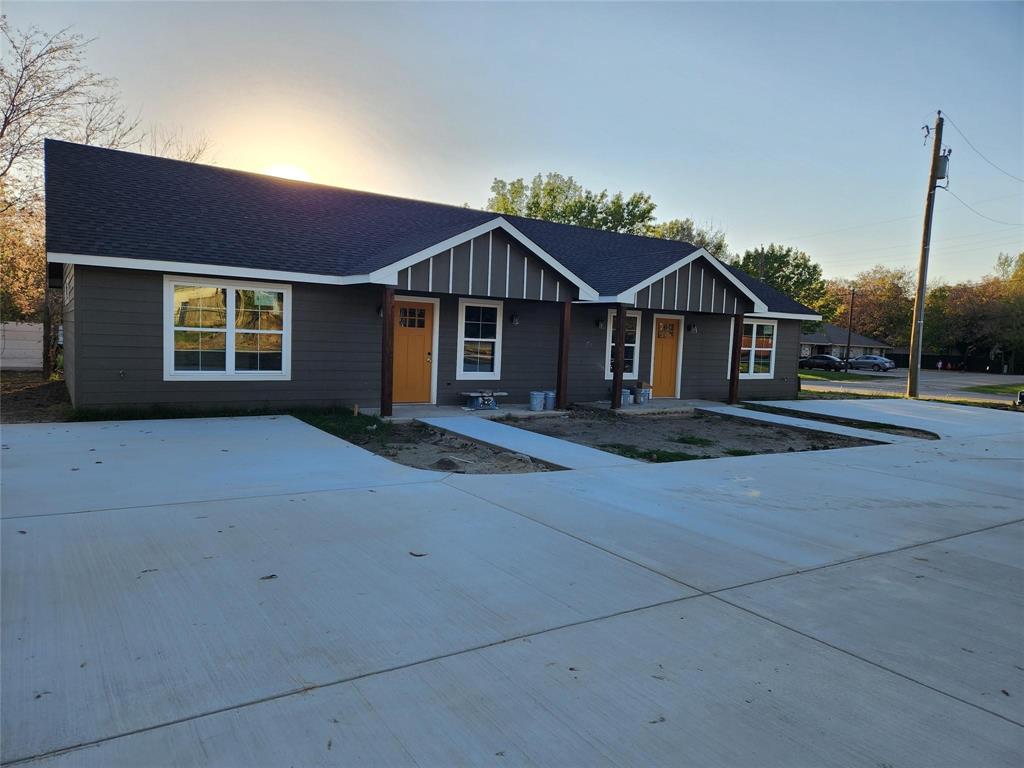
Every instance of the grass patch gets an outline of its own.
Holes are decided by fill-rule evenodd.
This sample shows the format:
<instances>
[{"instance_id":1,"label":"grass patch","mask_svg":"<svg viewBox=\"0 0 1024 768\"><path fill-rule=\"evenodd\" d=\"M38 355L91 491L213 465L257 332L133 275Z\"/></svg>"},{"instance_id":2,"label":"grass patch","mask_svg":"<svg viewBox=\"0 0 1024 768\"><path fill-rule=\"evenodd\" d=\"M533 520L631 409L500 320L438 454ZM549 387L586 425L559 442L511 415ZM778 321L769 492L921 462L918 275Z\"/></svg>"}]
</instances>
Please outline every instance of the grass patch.
<instances>
[{"instance_id":1,"label":"grass patch","mask_svg":"<svg viewBox=\"0 0 1024 768\"><path fill-rule=\"evenodd\" d=\"M804 370L800 370L798 374L800 379L812 381L857 381L879 379L887 379L893 377L865 374L856 374L843 371L835 371L813 370L808 369Z\"/></svg>"},{"instance_id":2,"label":"grass patch","mask_svg":"<svg viewBox=\"0 0 1024 768\"><path fill-rule=\"evenodd\" d=\"M706 447L714 445L716 441L708 438L684 435L680 435L673 440L676 442L691 445Z\"/></svg>"},{"instance_id":3,"label":"grass patch","mask_svg":"<svg viewBox=\"0 0 1024 768\"><path fill-rule=\"evenodd\" d=\"M603 449L625 457L655 463L664 463L700 459L705 457L687 453L656 449L642 449L636 446L617 443L599 445Z\"/></svg>"},{"instance_id":4,"label":"grass patch","mask_svg":"<svg viewBox=\"0 0 1024 768\"><path fill-rule=\"evenodd\" d=\"M725 451L726 455L737 457L744 456L748 456L757 455L757 452L743 449L730 449Z\"/></svg>"},{"instance_id":5,"label":"grass patch","mask_svg":"<svg viewBox=\"0 0 1024 768\"><path fill-rule=\"evenodd\" d=\"M962 391L984 394L994 394L1016 396L1019 391L1024 390L1024 382L1015 383L982 385L961 388Z\"/></svg>"}]
</instances>

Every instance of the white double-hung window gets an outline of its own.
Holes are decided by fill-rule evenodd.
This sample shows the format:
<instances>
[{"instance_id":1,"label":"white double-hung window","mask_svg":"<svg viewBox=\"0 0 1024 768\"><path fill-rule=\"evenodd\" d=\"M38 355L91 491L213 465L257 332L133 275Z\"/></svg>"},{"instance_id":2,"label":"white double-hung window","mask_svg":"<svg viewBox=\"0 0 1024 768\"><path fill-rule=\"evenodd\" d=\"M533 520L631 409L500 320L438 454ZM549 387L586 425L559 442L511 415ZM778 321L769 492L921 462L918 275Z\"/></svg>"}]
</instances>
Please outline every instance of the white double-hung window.
<instances>
[{"instance_id":1,"label":"white double-hung window","mask_svg":"<svg viewBox=\"0 0 1024 768\"><path fill-rule=\"evenodd\" d=\"M245 380L290 379L291 313L291 286L198 278L164 276L164 380Z\"/></svg>"},{"instance_id":2,"label":"white double-hung window","mask_svg":"<svg viewBox=\"0 0 1024 768\"><path fill-rule=\"evenodd\" d=\"M460 299L459 305L456 380L500 380L501 364L502 312L502 302L477 299Z\"/></svg>"},{"instance_id":3,"label":"white double-hung window","mask_svg":"<svg viewBox=\"0 0 1024 768\"><path fill-rule=\"evenodd\" d=\"M759 321L744 322L743 335L740 346L739 374L741 378L772 378L774 370L775 346L777 326L775 321Z\"/></svg>"},{"instance_id":4,"label":"white double-hung window","mask_svg":"<svg viewBox=\"0 0 1024 768\"><path fill-rule=\"evenodd\" d=\"M638 376L639 349L641 334L641 311L626 311L624 351L624 364L623 379L636 380ZM610 381L613 377L612 368L615 352L617 320L617 310L609 309L606 324L606 364L605 379Z\"/></svg>"}]
</instances>

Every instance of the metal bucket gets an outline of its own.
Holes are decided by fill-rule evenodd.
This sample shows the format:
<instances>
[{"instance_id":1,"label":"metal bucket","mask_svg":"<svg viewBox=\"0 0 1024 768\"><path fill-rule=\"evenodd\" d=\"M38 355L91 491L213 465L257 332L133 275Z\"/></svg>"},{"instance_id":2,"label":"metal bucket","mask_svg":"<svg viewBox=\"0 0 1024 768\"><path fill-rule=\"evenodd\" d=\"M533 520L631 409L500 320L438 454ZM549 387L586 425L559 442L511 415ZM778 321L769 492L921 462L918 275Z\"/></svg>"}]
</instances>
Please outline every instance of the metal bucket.
<instances>
[{"instance_id":1,"label":"metal bucket","mask_svg":"<svg viewBox=\"0 0 1024 768\"><path fill-rule=\"evenodd\" d=\"M530 398L529 411L540 411L544 410L546 393L543 391L532 391L528 394Z\"/></svg>"},{"instance_id":2,"label":"metal bucket","mask_svg":"<svg viewBox=\"0 0 1024 768\"><path fill-rule=\"evenodd\" d=\"M556 391L545 391L544 404L544 410L554 410L556 403Z\"/></svg>"}]
</instances>

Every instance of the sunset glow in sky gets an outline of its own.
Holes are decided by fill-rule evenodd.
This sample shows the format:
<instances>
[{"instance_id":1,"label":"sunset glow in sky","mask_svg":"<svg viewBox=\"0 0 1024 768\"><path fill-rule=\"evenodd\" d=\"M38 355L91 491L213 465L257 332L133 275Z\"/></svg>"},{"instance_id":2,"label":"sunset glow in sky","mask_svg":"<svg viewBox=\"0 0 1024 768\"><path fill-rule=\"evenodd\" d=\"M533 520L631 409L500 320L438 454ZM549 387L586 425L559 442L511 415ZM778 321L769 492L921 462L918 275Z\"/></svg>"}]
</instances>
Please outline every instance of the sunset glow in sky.
<instances>
[{"instance_id":1,"label":"sunset glow in sky","mask_svg":"<svg viewBox=\"0 0 1024 768\"><path fill-rule=\"evenodd\" d=\"M33 24L50 31L69 26L94 40L88 64L104 75L118 78L129 110L140 110L145 124L205 132L213 144L208 161L221 166L309 179L316 182L455 204L485 205L491 180L557 170L596 190L647 191L658 204L658 218L690 217L723 228L734 252L772 241L796 245L821 262L828 276L847 275L871 266L913 267L917 258L930 152L920 130L941 107L988 158L1012 174L1024 178L1024 69L1022 65L1023 3L509 3L27 3L5 0L4 11L15 28ZM946 192L937 199L930 275L955 280L989 272L998 253L1024 250L1024 185L992 168L948 125L945 143L953 148L950 189L988 218L973 214Z\"/></svg>"}]
</instances>

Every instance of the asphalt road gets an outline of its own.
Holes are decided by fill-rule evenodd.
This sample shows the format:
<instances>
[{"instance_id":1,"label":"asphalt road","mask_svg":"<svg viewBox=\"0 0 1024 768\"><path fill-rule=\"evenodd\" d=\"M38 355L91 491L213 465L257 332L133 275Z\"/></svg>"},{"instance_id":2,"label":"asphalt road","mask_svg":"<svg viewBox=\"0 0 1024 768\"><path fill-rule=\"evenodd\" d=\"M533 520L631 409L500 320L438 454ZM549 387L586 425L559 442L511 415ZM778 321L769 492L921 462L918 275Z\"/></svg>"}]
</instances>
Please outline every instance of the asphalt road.
<instances>
[{"instance_id":1,"label":"asphalt road","mask_svg":"<svg viewBox=\"0 0 1024 768\"><path fill-rule=\"evenodd\" d=\"M1020 384L1024 390L1024 375L1015 376L968 372L922 370L919 382L919 394L928 397L967 400L979 402L1011 402L1016 396L988 394L963 391L967 387L983 385ZM862 379L857 381L802 381L801 388L810 391L835 391L868 395L887 394L893 395L905 393L908 372L905 368L885 373L877 373L869 371L850 371Z\"/></svg>"}]
</instances>

